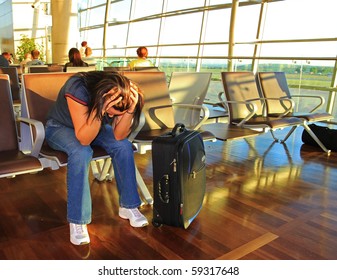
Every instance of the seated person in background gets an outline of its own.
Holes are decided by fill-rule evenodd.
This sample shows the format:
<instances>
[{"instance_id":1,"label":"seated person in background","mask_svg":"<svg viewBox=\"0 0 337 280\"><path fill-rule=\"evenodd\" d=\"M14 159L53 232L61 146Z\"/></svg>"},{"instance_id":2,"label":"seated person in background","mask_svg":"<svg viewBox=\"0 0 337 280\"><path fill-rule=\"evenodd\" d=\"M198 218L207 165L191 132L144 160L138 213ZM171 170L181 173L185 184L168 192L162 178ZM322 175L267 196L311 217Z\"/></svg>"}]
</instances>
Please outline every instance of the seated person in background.
<instances>
[{"instance_id":1,"label":"seated person in background","mask_svg":"<svg viewBox=\"0 0 337 280\"><path fill-rule=\"evenodd\" d=\"M91 57L92 53L92 49L90 47L86 47L85 51L84 54L85 52L85 57Z\"/></svg>"},{"instance_id":2,"label":"seated person in background","mask_svg":"<svg viewBox=\"0 0 337 280\"><path fill-rule=\"evenodd\" d=\"M24 65L31 61L32 61L32 57L31 53L27 53L24 55L24 59L20 62L20 65Z\"/></svg>"},{"instance_id":3,"label":"seated person in background","mask_svg":"<svg viewBox=\"0 0 337 280\"><path fill-rule=\"evenodd\" d=\"M31 52L32 60L28 62L27 63L28 66L35 65L44 65L44 62L39 59L40 53L38 50L32 50Z\"/></svg>"},{"instance_id":4,"label":"seated person in background","mask_svg":"<svg viewBox=\"0 0 337 280\"><path fill-rule=\"evenodd\" d=\"M10 63L11 56L10 53L6 52L3 52L0 56L0 67L9 67Z\"/></svg>"},{"instance_id":5,"label":"seated person in background","mask_svg":"<svg viewBox=\"0 0 337 280\"><path fill-rule=\"evenodd\" d=\"M20 63L22 73L25 73L25 66L26 66L28 62L32 61L32 58L31 53L26 53L24 56L24 58Z\"/></svg>"},{"instance_id":6,"label":"seated person in background","mask_svg":"<svg viewBox=\"0 0 337 280\"><path fill-rule=\"evenodd\" d=\"M69 62L65 64L64 68L64 72L67 72L67 67L87 67L89 66L88 63L84 62L81 57L80 51L76 48L71 48L68 53L69 61Z\"/></svg>"},{"instance_id":7,"label":"seated person in background","mask_svg":"<svg viewBox=\"0 0 337 280\"><path fill-rule=\"evenodd\" d=\"M130 69L132 70L136 67L143 67L150 66L154 66L152 62L151 61L147 59L148 55L148 51L146 47L142 46L143 47L139 47L136 52L138 57L137 59L130 62L129 65Z\"/></svg>"},{"instance_id":8,"label":"seated person in background","mask_svg":"<svg viewBox=\"0 0 337 280\"><path fill-rule=\"evenodd\" d=\"M14 64L15 60L15 59L12 53L10 53L9 64Z\"/></svg>"},{"instance_id":9,"label":"seated person in background","mask_svg":"<svg viewBox=\"0 0 337 280\"><path fill-rule=\"evenodd\" d=\"M92 50L91 48L87 46L85 50L85 58L82 59L87 63L92 66L95 65L96 65L96 60L93 56L92 58Z\"/></svg>"}]
</instances>

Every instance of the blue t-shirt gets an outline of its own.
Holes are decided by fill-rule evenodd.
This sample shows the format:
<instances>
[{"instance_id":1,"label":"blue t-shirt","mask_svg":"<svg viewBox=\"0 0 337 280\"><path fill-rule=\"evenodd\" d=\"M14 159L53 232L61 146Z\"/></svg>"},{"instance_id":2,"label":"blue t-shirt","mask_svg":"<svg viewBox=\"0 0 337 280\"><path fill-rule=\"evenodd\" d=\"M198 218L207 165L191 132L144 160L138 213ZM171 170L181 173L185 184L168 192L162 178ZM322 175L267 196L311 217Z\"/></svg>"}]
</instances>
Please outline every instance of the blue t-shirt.
<instances>
[{"instance_id":1,"label":"blue t-shirt","mask_svg":"<svg viewBox=\"0 0 337 280\"><path fill-rule=\"evenodd\" d=\"M70 128L74 128L70 113L67 102L66 97L72 98L75 101L85 106L88 106L90 99L90 95L88 91L82 78L78 76L71 76L66 82L60 91L56 101L49 113L47 119L53 119L60 123Z\"/></svg>"}]
</instances>

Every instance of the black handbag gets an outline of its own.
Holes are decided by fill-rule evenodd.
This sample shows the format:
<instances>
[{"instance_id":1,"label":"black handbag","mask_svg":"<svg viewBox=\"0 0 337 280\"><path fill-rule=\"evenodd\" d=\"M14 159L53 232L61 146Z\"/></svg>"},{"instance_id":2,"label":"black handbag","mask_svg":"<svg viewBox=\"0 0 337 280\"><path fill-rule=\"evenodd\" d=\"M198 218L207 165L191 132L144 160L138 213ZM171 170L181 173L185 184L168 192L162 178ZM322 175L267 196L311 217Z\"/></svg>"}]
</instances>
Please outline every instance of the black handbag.
<instances>
[{"instance_id":1,"label":"black handbag","mask_svg":"<svg viewBox=\"0 0 337 280\"><path fill-rule=\"evenodd\" d=\"M310 128L318 138L325 146L328 149L333 151L337 151L337 129L333 129L323 126L319 126L315 124L310 124L309 126ZM318 148L318 144L316 142L309 134L305 129L302 134L302 139L303 143L313 146L317 146Z\"/></svg>"}]
</instances>

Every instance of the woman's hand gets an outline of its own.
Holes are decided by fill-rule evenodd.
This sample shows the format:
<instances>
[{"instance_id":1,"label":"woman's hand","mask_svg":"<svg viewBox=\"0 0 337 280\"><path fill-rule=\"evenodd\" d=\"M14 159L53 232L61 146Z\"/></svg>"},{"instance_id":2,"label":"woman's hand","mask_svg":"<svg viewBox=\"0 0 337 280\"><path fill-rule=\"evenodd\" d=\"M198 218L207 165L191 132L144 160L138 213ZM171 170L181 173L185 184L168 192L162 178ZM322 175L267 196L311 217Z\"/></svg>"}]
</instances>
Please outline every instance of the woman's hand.
<instances>
[{"instance_id":1,"label":"woman's hand","mask_svg":"<svg viewBox=\"0 0 337 280\"><path fill-rule=\"evenodd\" d=\"M122 98L119 91L118 91L114 93L113 94L109 92L103 95L104 100L105 99L102 112L102 116L112 107L116 104L122 100Z\"/></svg>"},{"instance_id":2,"label":"woman's hand","mask_svg":"<svg viewBox=\"0 0 337 280\"><path fill-rule=\"evenodd\" d=\"M130 93L131 104L128 110L126 111L129 113L134 113L136 107L138 102L138 88L134 83L130 81Z\"/></svg>"}]
</instances>

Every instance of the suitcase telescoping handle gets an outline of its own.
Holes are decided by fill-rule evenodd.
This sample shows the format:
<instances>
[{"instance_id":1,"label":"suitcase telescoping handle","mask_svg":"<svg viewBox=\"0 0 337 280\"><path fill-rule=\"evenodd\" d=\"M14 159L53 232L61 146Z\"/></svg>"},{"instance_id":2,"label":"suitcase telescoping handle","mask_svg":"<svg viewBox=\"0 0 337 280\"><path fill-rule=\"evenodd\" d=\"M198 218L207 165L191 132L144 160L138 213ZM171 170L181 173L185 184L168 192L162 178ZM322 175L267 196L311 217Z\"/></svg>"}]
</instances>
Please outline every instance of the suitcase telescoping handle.
<instances>
[{"instance_id":1,"label":"suitcase telescoping handle","mask_svg":"<svg viewBox=\"0 0 337 280\"><path fill-rule=\"evenodd\" d=\"M172 137L174 137L179 134L185 131L186 130L185 125L181 123L177 123L172 130Z\"/></svg>"}]
</instances>

